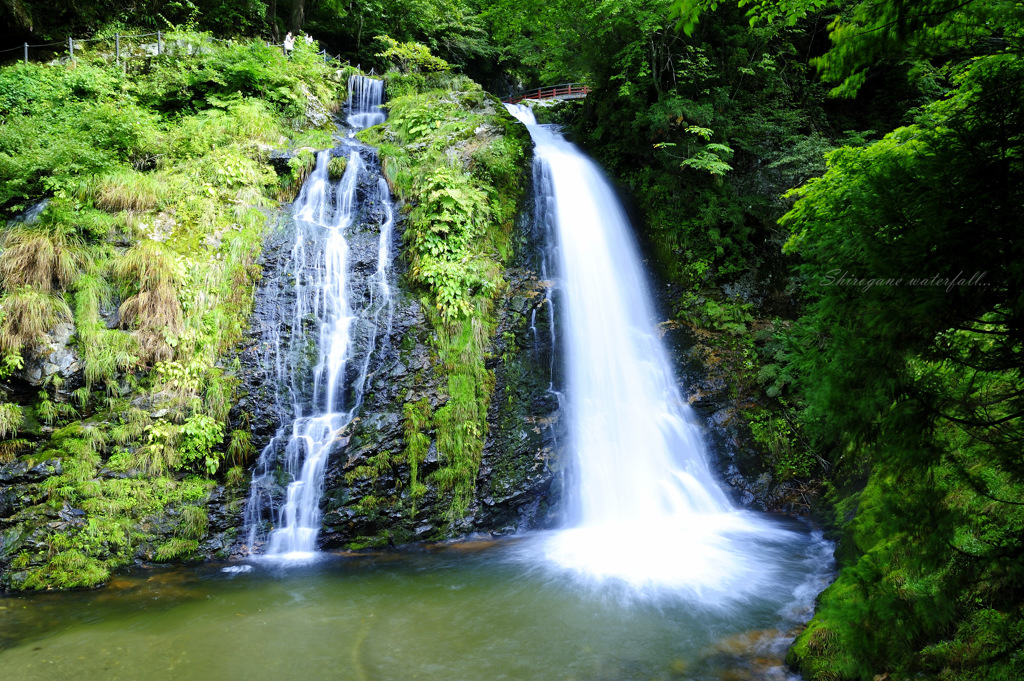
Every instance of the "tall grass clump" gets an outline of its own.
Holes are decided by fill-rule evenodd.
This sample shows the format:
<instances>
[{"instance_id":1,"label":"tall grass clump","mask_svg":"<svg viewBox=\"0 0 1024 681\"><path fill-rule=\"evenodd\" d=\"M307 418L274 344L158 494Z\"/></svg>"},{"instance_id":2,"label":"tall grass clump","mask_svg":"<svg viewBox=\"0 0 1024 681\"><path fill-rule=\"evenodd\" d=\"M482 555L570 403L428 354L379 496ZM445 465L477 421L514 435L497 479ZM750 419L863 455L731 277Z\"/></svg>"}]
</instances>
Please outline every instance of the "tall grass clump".
<instances>
[{"instance_id":1,"label":"tall grass clump","mask_svg":"<svg viewBox=\"0 0 1024 681\"><path fill-rule=\"evenodd\" d=\"M80 342L79 350L85 365L84 370L87 386L113 380L117 373L130 370L138 361L139 351L135 337L123 331L108 329L100 314L103 308L112 305L114 289L108 280L94 272L81 275L75 284L74 299L75 325Z\"/></svg>"},{"instance_id":2,"label":"tall grass clump","mask_svg":"<svg viewBox=\"0 0 1024 681\"><path fill-rule=\"evenodd\" d=\"M6 438L17 433L24 420L24 414L20 407L16 404L10 403L0 403L0 438Z\"/></svg>"},{"instance_id":3,"label":"tall grass clump","mask_svg":"<svg viewBox=\"0 0 1024 681\"><path fill-rule=\"evenodd\" d=\"M127 251L113 269L122 280L125 293L131 293L120 306L121 324L123 328L134 329L142 358L149 362L170 360L175 353L169 341L177 337L183 325L182 308L177 293L177 266L173 255L160 243L150 240L143 240Z\"/></svg>"},{"instance_id":4,"label":"tall grass clump","mask_svg":"<svg viewBox=\"0 0 1024 681\"><path fill-rule=\"evenodd\" d=\"M87 258L87 253L81 237L68 225L39 223L29 225L15 225L4 234L0 247L0 283L8 292L23 286L29 286L41 292L47 293L54 290L67 288L79 274Z\"/></svg>"},{"instance_id":5,"label":"tall grass clump","mask_svg":"<svg viewBox=\"0 0 1024 681\"><path fill-rule=\"evenodd\" d=\"M125 211L143 212L154 208L158 201L159 185L158 178L151 174L143 173L127 169L121 169L97 179L94 189L96 207L112 212Z\"/></svg>"},{"instance_id":6,"label":"tall grass clump","mask_svg":"<svg viewBox=\"0 0 1024 681\"><path fill-rule=\"evenodd\" d=\"M65 300L58 295L26 286L22 286L0 298L0 353L18 353L25 345L38 342L59 323L71 321L72 317L70 308Z\"/></svg>"}]
</instances>

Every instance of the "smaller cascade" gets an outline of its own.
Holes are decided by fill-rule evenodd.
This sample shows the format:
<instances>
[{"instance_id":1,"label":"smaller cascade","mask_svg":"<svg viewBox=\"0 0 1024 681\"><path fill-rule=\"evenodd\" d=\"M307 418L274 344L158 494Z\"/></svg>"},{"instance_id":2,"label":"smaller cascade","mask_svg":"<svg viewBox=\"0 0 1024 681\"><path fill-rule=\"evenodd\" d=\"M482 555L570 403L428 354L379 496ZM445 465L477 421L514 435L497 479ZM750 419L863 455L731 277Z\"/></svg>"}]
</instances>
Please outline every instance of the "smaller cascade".
<instances>
[{"instance_id":1,"label":"smaller cascade","mask_svg":"<svg viewBox=\"0 0 1024 681\"><path fill-rule=\"evenodd\" d=\"M392 290L389 280L392 258L391 245L394 221L390 190L385 179L380 177L377 184L379 205L384 209L384 220L381 225L377 255L377 268L369 278L367 289L369 299L364 316L369 322L367 343L370 348L376 347L379 336L384 343L391 336L395 304ZM368 352L364 356L358 376L354 384L354 391L358 399L357 406L361 403L372 354Z\"/></svg>"},{"instance_id":2,"label":"smaller cascade","mask_svg":"<svg viewBox=\"0 0 1024 681\"><path fill-rule=\"evenodd\" d=\"M314 554L321 521L320 502L324 489L324 476L330 454L347 440L346 432L361 404L372 355L389 336L394 312L391 271L394 216L387 184L378 176L360 153L362 146L346 142L348 161L343 177L335 183L329 177L330 150L319 152L316 166L291 209L296 238L284 268L295 291L292 302L281 306L282 317L270 325L276 350L268 361L279 386L279 405L284 424L263 450L253 475L250 497L245 510L248 550L256 554L262 546L267 557L306 558ZM351 280L349 234L377 227L365 218L370 217L379 224L375 271L361 282ZM359 185L377 188L360 201ZM282 337L281 327L289 329L287 343Z\"/></svg>"},{"instance_id":3,"label":"smaller cascade","mask_svg":"<svg viewBox=\"0 0 1024 681\"><path fill-rule=\"evenodd\" d=\"M349 95L347 105L348 116L347 121L350 126L357 129L362 129L383 123L386 117L385 112L381 108L384 102L384 84L382 80L359 75L352 75L348 81L348 89Z\"/></svg>"},{"instance_id":4,"label":"smaller cascade","mask_svg":"<svg viewBox=\"0 0 1024 681\"><path fill-rule=\"evenodd\" d=\"M277 408L285 422L264 449L256 466L244 515L249 553L264 547L267 556L291 558L312 556L321 522L320 502L324 489L324 476L331 451L347 442L346 432L361 405L372 356L379 342L386 342L391 328L395 305L390 284L394 217L387 183L378 175L376 197L360 201L358 188L371 170L360 151L366 148L350 140L340 146L349 154L343 177L334 184L329 173L330 151L320 151L315 167L291 209L296 238L285 268L290 273L295 295L290 318L273 319L270 332L273 350L267 360L277 384ZM381 217L376 269L364 282L353 282L349 270L350 247L347 238L366 211L373 212L375 205ZM349 80L348 125L356 130L384 122L383 81L354 75ZM281 327L291 328L289 343L283 343ZM365 305L353 306L352 301L369 300ZM287 484L283 498L279 488Z\"/></svg>"}]
</instances>

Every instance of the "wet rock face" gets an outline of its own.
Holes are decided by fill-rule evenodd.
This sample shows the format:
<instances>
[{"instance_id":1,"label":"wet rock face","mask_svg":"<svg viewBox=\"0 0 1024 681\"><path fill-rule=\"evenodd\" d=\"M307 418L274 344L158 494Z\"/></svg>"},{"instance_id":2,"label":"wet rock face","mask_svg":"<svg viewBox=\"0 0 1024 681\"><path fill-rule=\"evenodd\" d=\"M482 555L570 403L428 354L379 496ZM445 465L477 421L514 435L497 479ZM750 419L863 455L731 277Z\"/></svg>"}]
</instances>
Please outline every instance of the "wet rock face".
<instances>
[{"instance_id":1,"label":"wet rock face","mask_svg":"<svg viewBox=\"0 0 1024 681\"><path fill-rule=\"evenodd\" d=\"M63 519L56 509L32 505L38 491L38 485L51 476L62 474L62 467L59 459L51 459L31 465L24 461L15 461L0 465L0 591L7 587L6 581L12 577L9 571L12 560L22 550L38 550L46 547L48 529L67 525L68 520L82 522L66 513Z\"/></svg>"},{"instance_id":2,"label":"wet rock face","mask_svg":"<svg viewBox=\"0 0 1024 681\"><path fill-rule=\"evenodd\" d=\"M208 515L209 529L208 535L200 542L198 552L204 555L220 559L224 559L230 556L231 550L238 537L238 516L241 506L244 502L244 491L223 486L217 486L211 492L206 502L206 507Z\"/></svg>"},{"instance_id":3,"label":"wet rock face","mask_svg":"<svg viewBox=\"0 0 1024 681\"><path fill-rule=\"evenodd\" d=\"M281 223L271 230L264 243L264 247L259 263L263 271L263 284L258 291L249 325L237 357L240 367L238 377L240 381L239 394L243 395L232 409L230 416L232 423L247 423L254 445L263 447L275 433L289 406L281 404L282 387L278 385L275 370L277 343L288 343L294 330L280 322L281 309L294 304L294 284L283 273L292 244L291 236Z\"/></svg>"},{"instance_id":4,"label":"wet rock face","mask_svg":"<svg viewBox=\"0 0 1024 681\"><path fill-rule=\"evenodd\" d=\"M807 504L802 487L797 482L777 481L770 461L756 446L741 410L750 406L735 393L735 378L714 339L707 337L709 332L682 327L665 327L667 344L683 374L682 389L702 426L711 466L736 505L765 511L804 512Z\"/></svg>"},{"instance_id":5,"label":"wet rock face","mask_svg":"<svg viewBox=\"0 0 1024 681\"><path fill-rule=\"evenodd\" d=\"M26 354L24 368L16 375L35 387L39 387L54 375L58 375L66 382L63 391L68 392L77 387L81 382L84 365L78 353L71 345L75 332L74 324L62 323L46 334L44 339Z\"/></svg>"},{"instance_id":6,"label":"wet rock face","mask_svg":"<svg viewBox=\"0 0 1024 681\"><path fill-rule=\"evenodd\" d=\"M54 475L59 475L63 472L60 459L51 459L32 465L24 461L14 461L0 466L0 532L9 525L6 521L24 507L30 504L36 489L37 484ZM0 537L0 554L5 554L4 539Z\"/></svg>"},{"instance_id":7,"label":"wet rock face","mask_svg":"<svg viewBox=\"0 0 1024 681\"><path fill-rule=\"evenodd\" d=\"M444 538L475 532L507 533L552 525L557 519L561 486L560 456L554 445L560 424L557 399L551 388L554 368L546 294L549 284L538 277L529 253L522 254L516 268L509 270L487 365L495 379L486 439L474 497L465 518L452 522L443 516L451 500L438 492L430 477L441 465L432 428L425 432L431 443L424 460L416 466L415 479L427 489L413 495L413 471L407 456L406 406L428 404L432 412L446 404L448 379L440 373L431 328L420 300L404 288L405 265L401 257L402 219L397 210L393 240L392 289L395 293L392 324L371 337L369 324L353 323L354 356L363 358L370 343L375 348L369 362L362 402L352 423L339 437L327 464L321 508L323 516L319 541L322 548L365 548ZM249 422L254 445L262 449L291 415L291 404L283 395L275 369L276 349L304 336L316 338L279 311L294 304L294 286L284 271L291 246L290 236L280 229L267 240L263 256L264 284L258 294L248 339L239 357L244 396L232 412L232 420ZM362 215L347 235L352 309L359 309L370 292L364 282L377 268L380 216ZM298 377L292 390L308 389L309 380ZM359 188L360 199L376 190L369 183ZM232 549L243 552L242 535ZM273 492L279 496L288 480L275 482L283 487Z\"/></svg>"},{"instance_id":8,"label":"wet rock face","mask_svg":"<svg viewBox=\"0 0 1024 681\"><path fill-rule=\"evenodd\" d=\"M397 296L391 336L374 354L359 418L353 423L348 439L332 454L326 478L320 541L323 548L359 548L438 539L475 532L502 534L551 525L555 520L561 486L555 435L558 427L557 400L551 390L551 352L543 285L529 268L507 271L509 287L504 297L487 368L495 373L495 387L488 416L489 429L478 474L475 498L465 517L451 524L444 516L448 501L429 480L440 464L433 431L426 433L432 442L424 460L417 467L417 481L426 484L426 491L420 499L412 499L410 463L406 460L405 406L426 401L434 412L446 402L446 379L438 374L436 354L431 350L431 330L418 299L406 293ZM373 465L374 475L362 472ZM387 463L379 463L386 452Z\"/></svg>"},{"instance_id":9,"label":"wet rock face","mask_svg":"<svg viewBox=\"0 0 1024 681\"><path fill-rule=\"evenodd\" d=\"M561 520L561 491L566 455L556 444L566 441L557 395L552 388L558 382L554 340L551 336L551 304L546 295L551 282L539 280L536 270L523 268L508 272L509 288L496 332L493 365L496 383L488 418L490 433L485 444L478 480L474 530L504 533L556 526Z\"/></svg>"}]
</instances>

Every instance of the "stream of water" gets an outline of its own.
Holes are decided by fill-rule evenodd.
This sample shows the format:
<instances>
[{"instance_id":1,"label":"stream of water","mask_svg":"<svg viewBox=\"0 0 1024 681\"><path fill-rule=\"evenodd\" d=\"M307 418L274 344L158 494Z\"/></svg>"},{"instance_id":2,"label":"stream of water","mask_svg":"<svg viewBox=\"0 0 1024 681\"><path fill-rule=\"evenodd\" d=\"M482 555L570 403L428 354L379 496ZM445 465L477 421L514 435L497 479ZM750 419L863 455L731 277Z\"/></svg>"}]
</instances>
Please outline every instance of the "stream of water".
<instances>
[{"instance_id":1,"label":"stream of water","mask_svg":"<svg viewBox=\"0 0 1024 681\"><path fill-rule=\"evenodd\" d=\"M394 306L389 278L393 216L387 183L377 175L374 215L384 215L379 229L376 270L367 283L367 300L359 310L352 305L352 283L349 279L349 244L345 235L355 226L361 207L356 196L360 181L366 182L369 170L358 142L344 139L338 150L347 160L343 175L334 183L330 177L331 150L318 152L316 165L292 207L294 242L285 269L294 285L294 303L290 304L291 319L275 321L275 334L285 322L291 330L290 343L284 344L278 338L268 363L275 367L283 424L261 453L255 469L244 514L248 549L274 558L308 559L314 556L321 519L320 502L328 457L343 438L360 405L371 358L379 338L386 338L390 330ZM354 75L349 81L349 125L358 128L382 122L382 81ZM353 345L356 325L362 325L363 347L357 352ZM282 499L279 491L283 482L286 490ZM316 356L315 364L309 366L309 357Z\"/></svg>"}]
</instances>

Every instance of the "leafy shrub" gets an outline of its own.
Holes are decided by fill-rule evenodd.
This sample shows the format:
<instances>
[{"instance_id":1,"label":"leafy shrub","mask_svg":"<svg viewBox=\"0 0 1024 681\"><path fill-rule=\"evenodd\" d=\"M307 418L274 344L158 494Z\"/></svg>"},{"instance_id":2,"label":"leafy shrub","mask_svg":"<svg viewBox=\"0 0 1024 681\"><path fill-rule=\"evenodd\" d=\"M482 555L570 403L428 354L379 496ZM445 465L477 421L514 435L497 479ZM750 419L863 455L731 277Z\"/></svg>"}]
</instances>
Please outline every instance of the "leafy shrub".
<instances>
[{"instance_id":1,"label":"leafy shrub","mask_svg":"<svg viewBox=\"0 0 1024 681\"><path fill-rule=\"evenodd\" d=\"M190 417L181 428L182 441L180 447L182 458L182 463L186 465L197 463L201 464L205 472L212 476L217 472L223 454L212 449L223 442L223 424L205 414L197 413Z\"/></svg>"}]
</instances>

